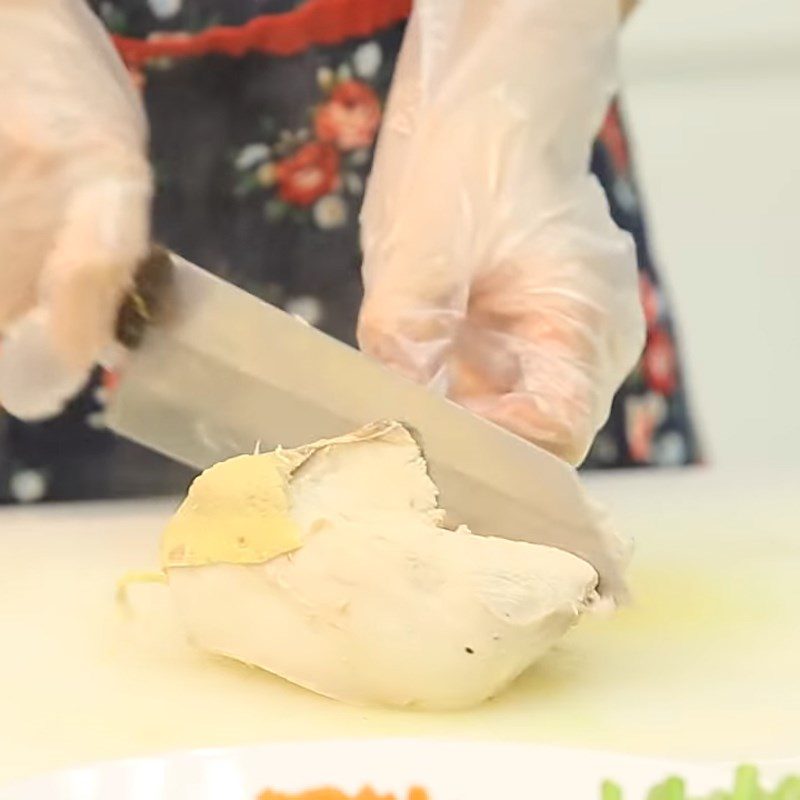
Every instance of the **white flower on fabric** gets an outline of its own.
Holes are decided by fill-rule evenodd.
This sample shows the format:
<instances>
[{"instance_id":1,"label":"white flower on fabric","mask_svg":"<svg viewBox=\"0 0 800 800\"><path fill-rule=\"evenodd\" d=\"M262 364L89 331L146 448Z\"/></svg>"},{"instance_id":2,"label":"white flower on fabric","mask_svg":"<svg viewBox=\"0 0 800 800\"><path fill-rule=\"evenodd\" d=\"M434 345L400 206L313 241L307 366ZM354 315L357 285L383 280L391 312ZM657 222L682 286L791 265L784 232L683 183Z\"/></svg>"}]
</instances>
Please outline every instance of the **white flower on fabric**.
<instances>
[{"instance_id":1,"label":"white flower on fabric","mask_svg":"<svg viewBox=\"0 0 800 800\"><path fill-rule=\"evenodd\" d=\"M284 306L284 310L288 313L311 325L317 326L323 317L323 307L320 301L315 297L308 295L303 295L288 299Z\"/></svg>"},{"instance_id":2,"label":"white flower on fabric","mask_svg":"<svg viewBox=\"0 0 800 800\"><path fill-rule=\"evenodd\" d=\"M631 183L625 176L617 176L614 181L612 190L615 198L620 207L629 214L636 211L638 207L638 199Z\"/></svg>"},{"instance_id":3,"label":"white flower on fabric","mask_svg":"<svg viewBox=\"0 0 800 800\"><path fill-rule=\"evenodd\" d=\"M362 149L354 150L351 154L350 158L351 162L354 166L363 166L368 162L370 155L370 150L363 148Z\"/></svg>"},{"instance_id":4,"label":"white flower on fabric","mask_svg":"<svg viewBox=\"0 0 800 800\"><path fill-rule=\"evenodd\" d=\"M102 405L106 404L110 398L108 389L104 386L101 385L94 389L92 393L93 397L96 401Z\"/></svg>"},{"instance_id":5,"label":"white flower on fabric","mask_svg":"<svg viewBox=\"0 0 800 800\"><path fill-rule=\"evenodd\" d=\"M23 469L12 474L9 481L9 489L12 497L17 501L21 503L29 503L36 502L44 498L48 487L48 482L43 472L33 469Z\"/></svg>"},{"instance_id":6,"label":"white flower on fabric","mask_svg":"<svg viewBox=\"0 0 800 800\"><path fill-rule=\"evenodd\" d=\"M350 66L346 64L343 64L337 69L336 76L339 81L346 81L351 80L353 76Z\"/></svg>"},{"instance_id":7,"label":"white flower on fabric","mask_svg":"<svg viewBox=\"0 0 800 800\"><path fill-rule=\"evenodd\" d=\"M367 42L358 47L353 54L353 64L356 75L364 79L370 79L374 77L380 68L382 61L382 52L380 46L375 42Z\"/></svg>"},{"instance_id":8,"label":"white flower on fabric","mask_svg":"<svg viewBox=\"0 0 800 800\"><path fill-rule=\"evenodd\" d=\"M98 430L106 429L105 414L101 411L96 411L86 416L86 423L90 428Z\"/></svg>"},{"instance_id":9,"label":"white flower on fabric","mask_svg":"<svg viewBox=\"0 0 800 800\"><path fill-rule=\"evenodd\" d=\"M162 19L174 16L181 10L183 0L148 0L149 7L155 16Z\"/></svg>"},{"instance_id":10,"label":"white flower on fabric","mask_svg":"<svg viewBox=\"0 0 800 800\"><path fill-rule=\"evenodd\" d=\"M677 431L667 431L656 440L654 448L654 461L661 466L679 466L685 463L687 455L687 447L685 439L683 435Z\"/></svg>"},{"instance_id":11,"label":"white flower on fabric","mask_svg":"<svg viewBox=\"0 0 800 800\"><path fill-rule=\"evenodd\" d=\"M316 202L313 208L313 218L317 225L322 229L326 230L341 227L344 225L347 219L347 207L343 199L337 195L327 195Z\"/></svg>"},{"instance_id":12,"label":"white flower on fabric","mask_svg":"<svg viewBox=\"0 0 800 800\"><path fill-rule=\"evenodd\" d=\"M266 144L260 143L253 143L244 146L237 155L235 163L237 168L242 171L249 169L259 162L267 159L270 155L270 149Z\"/></svg>"},{"instance_id":13,"label":"white flower on fabric","mask_svg":"<svg viewBox=\"0 0 800 800\"><path fill-rule=\"evenodd\" d=\"M171 69L174 64L174 60L167 57L152 58L148 62L148 69L164 71Z\"/></svg>"},{"instance_id":14,"label":"white flower on fabric","mask_svg":"<svg viewBox=\"0 0 800 800\"><path fill-rule=\"evenodd\" d=\"M359 195L363 192L364 186L363 181L358 174L351 172L345 175L344 179L347 190L354 195Z\"/></svg>"},{"instance_id":15,"label":"white flower on fabric","mask_svg":"<svg viewBox=\"0 0 800 800\"><path fill-rule=\"evenodd\" d=\"M332 88L335 78L333 70L328 67L320 67L317 71L317 83L322 90L327 91Z\"/></svg>"},{"instance_id":16,"label":"white flower on fabric","mask_svg":"<svg viewBox=\"0 0 800 800\"><path fill-rule=\"evenodd\" d=\"M277 171L275 166L272 162L268 162L261 165L256 172L256 178L261 185L268 188L275 184L277 177Z\"/></svg>"}]
</instances>

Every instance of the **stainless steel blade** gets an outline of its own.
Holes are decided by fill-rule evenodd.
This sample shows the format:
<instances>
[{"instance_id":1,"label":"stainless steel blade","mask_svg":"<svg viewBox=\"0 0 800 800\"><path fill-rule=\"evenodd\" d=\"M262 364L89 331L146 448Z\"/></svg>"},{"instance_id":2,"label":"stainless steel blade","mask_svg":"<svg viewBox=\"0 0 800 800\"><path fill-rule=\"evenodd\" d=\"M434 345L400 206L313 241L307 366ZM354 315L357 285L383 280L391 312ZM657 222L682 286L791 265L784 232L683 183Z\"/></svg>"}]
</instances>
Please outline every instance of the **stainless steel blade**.
<instances>
[{"instance_id":1,"label":"stainless steel blade","mask_svg":"<svg viewBox=\"0 0 800 800\"><path fill-rule=\"evenodd\" d=\"M151 328L128 364L108 410L108 424L116 432L200 470L236 454L279 445L291 447L342 434L379 419L397 419L418 433L433 477L441 492L441 503L454 523L465 523L475 532L557 546L586 559L599 571L602 593L619 598L624 592L622 573L628 545L614 533L586 496L573 469L552 455L392 372L366 356L176 256L174 308L169 323Z\"/></svg>"}]
</instances>

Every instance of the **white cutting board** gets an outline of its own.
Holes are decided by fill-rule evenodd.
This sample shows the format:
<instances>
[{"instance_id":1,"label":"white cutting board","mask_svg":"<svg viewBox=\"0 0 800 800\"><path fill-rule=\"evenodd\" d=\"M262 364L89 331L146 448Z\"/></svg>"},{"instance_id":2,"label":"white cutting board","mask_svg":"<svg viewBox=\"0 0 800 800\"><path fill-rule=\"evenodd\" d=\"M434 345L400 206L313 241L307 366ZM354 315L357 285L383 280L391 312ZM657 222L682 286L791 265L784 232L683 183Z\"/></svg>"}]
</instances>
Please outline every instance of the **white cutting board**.
<instances>
[{"instance_id":1,"label":"white cutting board","mask_svg":"<svg viewBox=\"0 0 800 800\"><path fill-rule=\"evenodd\" d=\"M0 512L0 757L0 782L76 762L149 753L177 748L237 744L263 740L401 736L517 740L664 756L731 759L800 756L800 628L795 611L800 588L800 473L729 476L693 472L670 475L614 475L590 481L594 496L609 503L618 522L637 537L638 549L631 577L637 604L611 619L585 619L556 652L495 701L459 714L430 714L354 708L326 700L256 670L200 654L186 644L163 586L134 587L134 615L125 617L114 604L114 580L128 569L154 567L158 532L174 503L155 503L35 508Z\"/></svg>"}]
</instances>

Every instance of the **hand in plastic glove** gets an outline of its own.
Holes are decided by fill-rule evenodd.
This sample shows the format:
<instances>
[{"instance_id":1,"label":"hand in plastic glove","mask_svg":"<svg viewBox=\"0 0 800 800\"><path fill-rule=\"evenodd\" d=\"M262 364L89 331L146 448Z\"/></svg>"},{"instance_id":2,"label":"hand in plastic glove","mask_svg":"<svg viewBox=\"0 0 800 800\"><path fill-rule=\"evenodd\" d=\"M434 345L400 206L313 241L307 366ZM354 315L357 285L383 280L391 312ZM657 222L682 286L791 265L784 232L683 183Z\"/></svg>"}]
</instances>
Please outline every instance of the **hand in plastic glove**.
<instances>
[{"instance_id":1,"label":"hand in plastic glove","mask_svg":"<svg viewBox=\"0 0 800 800\"><path fill-rule=\"evenodd\" d=\"M603 190L589 172L590 147L614 89L615 43L619 14L616 0L416 0L396 75L362 215L365 297L359 323L359 342L366 352L573 463L581 462L595 433L607 417L612 396L640 353L644 335L633 242L612 223Z\"/></svg>"},{"instance_id":2,"label":"hand in plastic glove","mask_svg":"<svg viewBox=\"0 0 800 800\"><path fill-rule=\"evenodd\" d=\"M116 309L149 242L150 173L146 158L146 123L133 85L102 27L81 0L1 0L0 5L0 325L0 402L12 413L29 419L52 415L84 383L89 369L112 339Z\"/></svg>"}]
</instances>

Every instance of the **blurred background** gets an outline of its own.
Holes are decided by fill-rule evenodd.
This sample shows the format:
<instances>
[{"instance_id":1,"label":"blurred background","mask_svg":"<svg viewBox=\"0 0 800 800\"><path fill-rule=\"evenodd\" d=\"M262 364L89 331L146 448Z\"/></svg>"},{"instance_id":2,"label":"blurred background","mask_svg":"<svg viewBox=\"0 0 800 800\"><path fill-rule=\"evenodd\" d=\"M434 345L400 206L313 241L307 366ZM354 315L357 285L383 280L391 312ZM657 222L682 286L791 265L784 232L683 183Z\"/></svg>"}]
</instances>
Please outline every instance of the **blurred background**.
<instances>
[{"instance_id":1,"label":"blurred background","mask_svg":"<svg viewBox=\"0 0 800 800\"><path fill-rule=\"evenodd\" d=\"M796 0L703 0L644 0L624 32L622 58L627 119L637 158L640 185L646 204L654 255L674 302L690 384L691 395L708 460L722 467L798 464L800 447L800 313L800 6Z\"/></svg>"}]
</instances>

